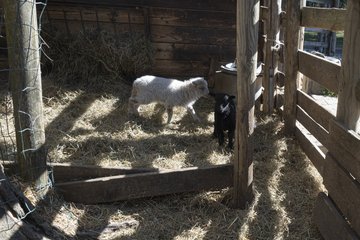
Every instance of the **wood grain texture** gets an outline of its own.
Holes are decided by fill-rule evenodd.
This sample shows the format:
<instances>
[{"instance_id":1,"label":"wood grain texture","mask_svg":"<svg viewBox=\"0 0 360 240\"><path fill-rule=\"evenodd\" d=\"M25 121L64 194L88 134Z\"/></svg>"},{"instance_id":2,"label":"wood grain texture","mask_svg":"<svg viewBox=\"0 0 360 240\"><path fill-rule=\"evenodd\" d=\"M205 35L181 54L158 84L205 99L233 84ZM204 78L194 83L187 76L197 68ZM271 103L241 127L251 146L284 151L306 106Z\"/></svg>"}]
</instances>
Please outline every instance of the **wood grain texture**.
<instances>
[{"instance_id":1,"label":"wood grain texture","mask_svg":"<svg viewBox=\"0 0 360 240\"><path fill-rule=\"evenodd\" d=\"M347 7L348 11L346 15L345 25L344 40L343 54L341 74L339 89L337 113L337 120L349 129L353 130L360 135L360 57L360 46L359 42L360 22L360 1L356 0L348 0Z\"/></svg>"},{"instance_id":2,"label":"wood grain texture","mask_svg":"<svg viewBox=\"0 0 360 240\"><path fill-rule=\"evenodd\" d=\"M234 178L233 201L233 207L244 209L248 203L252 201L253 197L253 149L254 113L254 89L251 85L256 79L257 57L258 28L260 5L259 0L237 0L237 30L236 35L237 55L237 97L236 128L234 154Z\"/></svg>"},{"instance_id":3,"label":"wood grain texture","mask_svg":"<svg viewBox=\"0 0 360 240\"><path fill-rule=\"evenodd\" d=\"M297 93L297 104L303 109L318 123L324 128L328 131L329 131L329 124L330 120L335 119L335 116L330 112L326 109L319 105L312 97L300 90L298 90Z\"/></svg>"},{"instance_id":4,"label":"wood grain texture","mask_svg":"<svg viewBox=\"0 0 360 240\"><path fill-rule=\"evenodd\" d=\"M63 195L65 200L87 204L107 203L111 202L145 197L158 196L178 193L198 191L221 189L232 185L233 173L233 165L220 165L204 168L190 168L168 171L161 171L154 173L145 173L125 175L120 175L109 177L98 178L82 181L78 181L56 184L57 191Z\"/></svg>"},{"instance_id":5,"label":"wood grain texture","mask_svg":"<svg viewBox=\"0 0 360 240\"><path fill-rule=\"evenodd\" d=\"M339 88L339 84L341 65L332 62L325 59L306 52L299 50L298 53L299 71L308 77L312 80L322 85L333 92L337 93Z\"/></svg>"},{"instance_id":6,"label":"wood grain texture","mask_svg":"<svg viewBox=\"0 0 360 240\"><path fill-rule=\"evenodd\" d=\"M322 175L324 171L325 157L324 153L319 149L319 147L313 144L308 137L307 133L306 135L297 125L295 135L300 145L300 146L310 160L321 175Z\"/></svg>"},{"instance_id":7,"label":"wood grain texture","mask_svg":"<svg viewBox=\"0 0 360 240\"><path fill-rule=\"evenodd\" d=\"M286 22L285 43L287 43L285 46L285 55L286 63L285 70L284 111L285 133L287 135L295 135L296 113L296 95L299 77L300 77L298 70L298 49L302 49L303 45L303 29L300 28L300 17L301 9L304 5L304 0L286 0Z\"/></svg>"},{"instance_id":8,"label":"wood grain texture","mask_svg":"<svg viewBox=\"0 0 360 240\"><path fill-rule=\"evenodd\" d=\"M329 133L319 124L307 113L300 107L298 105L297 110L297 120L325 147L328 148Z\"/></svg>"},{"instance_id":9,"label":"wood grain texture","mask_svg":"<svg viewBox=\"0 0 360 240\"><path fill-rule=\"evenodd\" d=\"M360 137L354 131L348 130L343 126L339 123L335 121L330 121L330 144L329 148L331 153L343 167L353 175L356 179L360 180Z\"/></svg>"},{"instance_id":10,"label":"wood grain texture","mask_svg":"<svg viewBox=\"0 0 360 240\"><path fill-rule=\"evenodd\" d=\"M345 22L346 10L344 9L338 9L334 8L330 9L324 8L308 7L304 7L301 12L301 26L305 27L316 28L320 28L329 30L334 31L343 31L345 26Z\"/></svg>"},{"instance_id":11,"label":"wood grain texture","mask_svg":"<svg viewBox=\"0 0 360 240\"><path fill-rule=\"evenodd\" d=\"M329 195L334 201L340 210L348 220L355 231L358 235L360 232L360 207L360 184L334 159L330 153L326 157L326 163L323 176L324 180L324 184L329 191Z\"/></svg>"},{"instance_id":12,"label":"wood grain texture","mask_svg":"<svg viewBox=\"0 0 360 240\"><path fill-rule=\"evenodd\" d=\"M318 195L314 209L313 216L313 221L316 225L322 236L326 240L337 240L341 239L346 240L359 240L359 238L343 216L334 203L325 193L322 192Z\"/></svg>"}]
</instances>

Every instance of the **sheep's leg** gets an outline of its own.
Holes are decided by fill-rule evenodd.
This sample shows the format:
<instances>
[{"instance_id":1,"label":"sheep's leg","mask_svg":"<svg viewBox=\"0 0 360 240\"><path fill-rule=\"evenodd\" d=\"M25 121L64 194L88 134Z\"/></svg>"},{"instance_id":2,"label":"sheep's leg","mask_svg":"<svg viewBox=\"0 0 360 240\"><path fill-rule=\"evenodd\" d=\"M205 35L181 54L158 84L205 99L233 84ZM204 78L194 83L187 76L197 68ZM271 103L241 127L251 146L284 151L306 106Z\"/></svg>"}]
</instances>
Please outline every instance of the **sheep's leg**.
<instances>
[{"instance_id":1,"label":"sheep's leg","mask_svg":"<svg viewBox=\"0 0 360 240\"><path fill-rule=\"evenodd\" d=\"M172 107L166 107L168 119L167 118L167 123L168 125L171 121L173 113L173 111Z\"/></svg>"},{"instance_id":2,"label":"sheep's leg","mask_svg":"<svg viewBox=\"0 0 360 240\"><path fill-rule=\"evenodd\" d=\"M189 105L188 107L187 105L187 110L192 116L195 121L200 122L200 120L196 114L194 109L193 106Z\"/></svg>"},{"instance_id":3,"label":"sheep's leg","mask_svg":"<svg viewBox=\"0 0 360 240\"><path fill-rule=\"evenodd\" d=\"M138 108L140 104L134 99L130 98L129 100L128 109L128 113L130 114L134 114L139 115L138 110Z\"/></svg>"}]
</instances>

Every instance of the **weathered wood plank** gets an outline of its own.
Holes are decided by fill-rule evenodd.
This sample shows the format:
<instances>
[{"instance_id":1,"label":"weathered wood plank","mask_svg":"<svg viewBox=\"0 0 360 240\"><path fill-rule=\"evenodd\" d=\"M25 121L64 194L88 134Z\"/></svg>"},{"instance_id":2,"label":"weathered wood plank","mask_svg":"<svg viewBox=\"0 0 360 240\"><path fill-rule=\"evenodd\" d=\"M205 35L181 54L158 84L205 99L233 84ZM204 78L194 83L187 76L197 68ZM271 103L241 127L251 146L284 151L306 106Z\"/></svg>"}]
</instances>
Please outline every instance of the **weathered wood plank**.
<instances>
[{"instance_id":1,"label":"weathered wood plank","mask_svg":"<svg viewBox=\"0 0 360 240\"><path fill-rule=\"evenodd\" d=\"M210 60L209 58L208 62L196 61L187 61L165 60L161 60L155 59L154 64L151 70L151 74L164 76L165 77L181 77L183 78L199 76L207 76L207 75L209 71L210 64Z\"/></svg>"},{"instance_id":2,"label":"weathered wood plank","mask_svg":"<svg viewBox=\"0 0 360 240\"><path fill-rule=\"evenodd\" d=\"M339 79L341 66L340 65L301 50L298 51L299 65L299 71L308 77L312 80L322 85L328 89L336 93L338 92L339 84Z\"/></svg>"},{"instance_id":3,"label":"weathered wood plank","mask_svg":"<svg viewBox=\"0 0 360 240\"><path fill-rule=\"evenodd\" d=\"M176 26L184 26L193 27L195 24L197 27L218 28L228 28L235 29L236 23L236 13L222 12L215 13L210 11L187 10L181 9L150 8L151 25Z\"/></svg>"},{"instance_id":4,"label":"weathered wood plank","mask_svg":"<svg viewBox=\"0 0 360 240\"><path fill-rule=\"evenodd\" d=\"M94 8L86 8L66 6L56 7L52 6L48 6L46 9L47 14L51 19L60 20L64 20L64 11L66 14L68 20L85 21L115 22L118 23L129 23L129 19L131 23L144 23L143 11L139 9L134 8L120 9ZM80 14L81 11L82 17Z\"/></svg>"},{"instance_id":5,"label":"weathered wood plank","mask_svg":"<svg viewBox=\"0 0 360 240\"><path fill-rule=\"evenodd\" d=\"M328 148L328 144L329 134L323 127L311 118L308 113L305 112L302 108L298 106L297 109L297 119L313 136L327 148Z\"/></svg>"},{"instance_id":6,"label":"weathered wood plank","mask_svg":"<svg viewBox=\"0 0 360 240\"><path fill-rule=\"evenodd\" d=\"M156 196L187 192L199 191L217 189L221 189L232 185L233 173L233 166L229 164L209 167L205 168L191 168L169 171L160 171L157 173L146 173L126 175L121 175L109 177L99 178L83 181L79 181L56 184L56 189L63 195L65 200L87 204L106 203L137 198Z\"/></svg>"},{"instance_id":7,"label":"weathered wood plank","mask_svg":"<svg viewBox=\"0 0 360 240\"><path fill-rule=\"evenodd\" d=\"M312 98L307 94L300 90L298 90L297 93L297 104L308 113L310 114L312 118L324 128L328 131L329 131L329 124L330 120L335 119L335 116L330 112L326 109L321 106Z\"/></svg>"},{"instance_id":8,"label":"weathered wood plank","mask_svg":"<svg viewBox=\"0 0 360 240\"><path fill-rule=\"evenodd\" d=\"M287 63L285 67L285 75L284 106L285 135L294 135L296 126L296 95L298 82L300 77L299 71L299 60L297 56L298 48L303 49L303 38L304 30L300 28L300 17L301 9L304 5L306 1L302 0L286 0L286 23L285 42L287 43L285 46L285 58Z\"/></svg>"},{"instance_id":9,"label":"weathered wood plank","mask_svg":"<svg viewBox=\"0 0 360 240\"><path fill-rule=\"evenodd\" d=\"M313 214L313 221L316 225L322 236L326 240L337 240L341 239L346 240L359 240L359 238L354 231L349 225L337 208L333 201L324 193L322 191L318 196L316 202Z\"/></svg>"},{"instance_id":10,"label":"weathered wood plank","mask_svg":"<svg viewBox=\"0 0 360 240\"><path fill-rule=\"evenodd\" d=\"M235 46L235 29L223 29L207 28L187 27L175 26L177 27L169 26L159 26L155 25L151 27L151 39L153 42L166 43L172 43L187 44L185 43L194 44L205 44L222 45Z\"/></svg>"},{"instance_id":11,"label":"weathered wood plank","mask_svg":"<svg viewBox=\"0 0 360 240\"><path fill-rule=\"evenodd\" d=\"M254 98L255 93L254 88L250 86L256 81L257 59L257 52L259 12L260 10L259 1L255 0L238 0L236 8L237 17L236 22L236 44L237 48L236 55L237 74L236 123L236 128L234 154L235 156L233 160L234 164L234 174L233 203L233 207L245 209L248 203L253 200L253 154L253 136L255 120L254 117L254 107L255 103Z\"/></svg>"},{"instance_id":12,"label":"weathered wood plank","mask_svg":"<svg viewBox=\"0 0 360 240\"><path fill-rule=\"evenodd\" d=\"M162 60L175 60L190 61L188 60L195 61L208 61L212 57L216 57L220 61L229 61L229 59L235 59L236 51L236 46L223 46L219 47L218 45L200 44L187 44L157 43L153 43L152 45L155 51L155 59ZM220 64L215 67L220 68Z\"/></svg>"},{"instance_id":13,"label":"weathered wood plank","mask_svg":"<svg viewBox=\"0 0 360 240\"><path fill-rule=\"evenodd\" d=\"M158 169L150 168L123 168L111 167L89 166L81 166L73 165L65 163L52 163L49 165L52 169L52 173L56 183L63 182L67 182L71 181L88 179L93 178L97 178L118 175L122 175L139 173L154 172L158 172Z\"/></svg>"},{"instance_id":14,"label":"weathered wood plank","mask_svg":"<svg viewBox=\"0 0 360 240\"><path fill-rule=\"evenodd\" d=\"M320 150L318 146L314 145L308 137L303 132L297 125L295 135L300 145L300 146L310 160L321 175L323 174L324 170L325 158L325 154Z\"/></svg>"},{"instance_id":15,"label":"weathered wood plank","mask_svg":"<svg viewBox=\"0 0 360 240\"><path fill-rule=\"evenodd\" d=\"M349 129L353 130L358 134L360 134L360 66L359 68L360 60L360 46L359 42L360 22L360 1L356 0L349 0L347 3L347 7L348 11L346 17L345 23L346 23L344 34L344 41L342 65L339 89L337 113L337 120Z\"/></svg>"},{"instance_id":16,"label":"weathered wood plank","mask_svg":"<svg viewBox=\"0 0 360 240\"><path fill-rule=\"evenodd\" d=\"M334 8L330 9L326 8L308 7L304 7L301 12L301 26L307 27L320 28L329 30L334 31L343 31L345 27L345 23L346 9L338 9Z\"/></svg>"},{"instance_id":17,"label":"weathered wood plank","mask_svg":"<svg viewBox=\"0 0 360 240\"><path fill-rule=\"evenodd\" d=\"M339 163L332 157L330 152L326 157L326 166L325 164L323 179L324 177L324 184L329 191L329 195L334 201L340 210L348 220L351 224L352 227L359 235L360 231L360 207L360 186L359 182L354 179L345 169L341 167Z\"/></svg>"},{"instance_id":18,"label":"weathered wood plank","mask_svg":"<svg viewBox=\"0 0 360 240\"><path fill-rule=\"evenodd\" d=\"M330 121L330 132L331 144L330 148L331 153L343 167L349 171L356 179L360 180L360 136L353 131L347 129L339 123L335 121Z\"/></svg>"},{"instance_id":19,"label":"weathered wood plank","mask_svg":"<svg viewBox=\"0 0 360 240\"><path fill-rule=\"evenodd\" d=\"M222 12L222 11L229 12L235 12L236 6L236 0L225 0L221 1L213 0L201 0L196 2L195 4L193 0L172 1L164 0L124 0L120 1L108 0L104 0L100 1L96 0L48 0L48 5L63 5L65 4L70 5L91 6L95 6L104 7L102 6L111 7L123 6L142 7L151 7L168 8L189 9L193 9L206 11L208 10ZM40 1L46 1L42 0Z\"/></svg>"}]
</instances>

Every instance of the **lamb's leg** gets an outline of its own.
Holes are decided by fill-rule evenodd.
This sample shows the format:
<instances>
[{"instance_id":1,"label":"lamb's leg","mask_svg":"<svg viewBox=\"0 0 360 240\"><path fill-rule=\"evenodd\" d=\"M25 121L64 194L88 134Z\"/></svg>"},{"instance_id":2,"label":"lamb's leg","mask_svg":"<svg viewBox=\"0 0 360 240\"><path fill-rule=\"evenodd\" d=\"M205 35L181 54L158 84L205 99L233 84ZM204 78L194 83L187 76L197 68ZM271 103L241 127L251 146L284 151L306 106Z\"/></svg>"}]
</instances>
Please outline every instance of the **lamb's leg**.
<instances>
[{"instance_id":1,"label":"lamb's leg","mask_svg":"<svg viewBox=\"0 0 360 240\"><path fill-rule=\"evenodd\" d=\"M171 121L173 113L173 111L172 107L166 107L168 119L167 118L167 123L168 125Z\"/></svg>"},{"instance_id":2,"label":"lamb's leg","mask_svg":"<svg viewBox=\"0 0 360 240\"><path fill-rule=\"evenodd\" d=\"M137 101L135 99L131 98L129 100L128 109L128 113L131 114L139 115L138 110L139 105Z\"/></svg>"},{"instance_id":3,"label":"lamb's leg","mask_svg":"<svg viewBox=\"0 0 360 240\"><path fill-rule=\"evenodd\" d=\"M194 109L193 106L189 105L187 106L187 110L192 116L195 121L200 122L200 120L196 114Z\"/></svg>"}]
</instances>

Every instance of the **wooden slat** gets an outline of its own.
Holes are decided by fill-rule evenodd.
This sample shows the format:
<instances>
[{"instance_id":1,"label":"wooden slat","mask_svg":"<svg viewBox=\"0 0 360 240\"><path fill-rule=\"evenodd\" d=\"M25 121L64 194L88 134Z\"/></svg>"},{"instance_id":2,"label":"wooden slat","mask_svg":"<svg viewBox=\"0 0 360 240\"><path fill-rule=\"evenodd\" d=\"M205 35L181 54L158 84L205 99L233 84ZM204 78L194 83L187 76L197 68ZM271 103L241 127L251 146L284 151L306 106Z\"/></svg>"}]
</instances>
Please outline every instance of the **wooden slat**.
<instances>
[{"instance_id":1,"label":"wooden slat","mask_svg":"<svg viewBox=\"0 0 360 240\"><path fill-rule=\"evenodd\" d=\"M68 20L87 21L113 22L120 23L128 23L130 18L130 23L144 23L144 18L143 13L141 9L130 8L126 9L120 9L88 8L84 9L80 7L63 6L59 7L51 6L47 6L46 11L49 18L57 20L64 20L64 13L66 13L66 17Z\"/></svg>"},{"instance_id":2,"label":"wooden slat","mask_svg":"<svg viewBox=\"0 0 360 240\"><path fill-rule=\"evenodd\" d=\"M171 171L161 171L157 173L148 173L125 175L121 175L109 177L99 178L83 181L79 181L56 184L55 187L59 193L63 194L65 200L87 204L106 203L123 200L138 198L171 194L177 193L199 191L217 189L221 189L232 185L233 175L233 164L208 167L206 168L189 168Z\"/></svg>"},{"instance_id":3,"label":"wooden slat","mask_svg":"<svg viewBox=\"0 0 360 240\"><path fill-rule=\"evenodd\" d=\"M328 131L329 131L329 121L336 118L335 117L331 112L321 106L312 98L307 94L300 90L297 90L297 104L303 109L318 123L324 128Z\"/></svg>"},{"instance_id":4,"label":"wooden slat","mask_svg":"<svg viewBox=\"0 0 360 240\"><path fill-rule=\"evenodd\" d=\"M355 231L360 235L360 185L346 170L341 167L331 155L332 154L327 154L323 177L325 187L329 190L329 195L334 201L340 210L348 220Z\"/></svg>"},{"instance_id":5,"label":"wooden slat","mask_svg":"<svg viewBox=\"0 0 360 240\"><path fill-rule=\"evenodd\" d=\"M337 240L341 239L345 240L359 240L359 238L354 231L349 225L337 208L333 202L325 193L321 192L318 196L316 202L313 214L313 221L316 225L320 232L322 236L325 240Z\"/></svg>"},{"instance_id":6,"label":"wooden slat","mask_svg":"<svg viewBox=\"0 0 360 240\"><path fill-rule=\"evenodd\" d=\"M345 27L345 23L346 9L338 9L334 8L330 9L326 8L304 7L301 12L301 26L308 27L321 28L333 31L343 31Z\"/></svg>"},{"instance_id":7,"label":"wooden slat","mask_svg":"<svg viewBox=\"0 0 360 240\"><path fill-rule=\"evenodd\" d=\"M297 120L324 146L328 149L328 144L329 134L326 130L306 113L302 108L298 106L297 109Z\"/></svg>"},{"instance_id":8,"label":"wooden slat","mask_svg":"<svg viewBox=\"0 0 360 240\"><path fill-rule=\"evenodd\" d=\"M339 80L341 66L340 65L301 50L298 51L299 65L299 71L311 79L317 82L333 92L337 93L339 85L338 78Z\"/></svg>"},{"instance_id":9,"label":"wooden slat","mask_svg":"<svg viewBox=\"0 0 360 240\"><path fill-rule=\"evenodd\" d=\"M53 163L49 165L52 168L53 172L54 179L56 183L68 181L82 180L86 179L104 177L108 176L121 175L140 173L153 172L157 172L159 169L143 168L118 168L114 167L110 168L111 167L89 166L78 166L65 163Z\"/></svg>"},{"instance_id":10,"label":"wooden slat","mask_svg":"<svg viewBox=\"0 0 360 240\"><path fill-rule=\"evenodd\" d=\"M163 60L159 60L155 59L154 64L154 65L151 70L151 74L164 76L165 77L181 77L183 78L201 76L207 76L209 69L210 62L190 61Z\"/></svg>"},{"instance_id":11,"label":"wooden slat","mask_svg":"<svg viewBox=\"0 0 360 240\"><path fill-rule=\"evenodd\" d=\"M330 121L330 131L331 145L329 148L331 153L345 169L347 169L354 177L360 181L360 136L353 131L345 129L342 125L335 121Z\"/></svg>"},{"instance_id":12,"label":"wooden slat","mask_svg":"<svg viewBox=\"0 0 360 240\"><path fill-rule=\"evenodd\" d=\"M206 60L207 61L212 57L216 56L219 61L229 61L229 59L234 59L236 54L236 46L225 46L219 47L218 45L200 44L184 44L162 43L153 43L152 45L155 51L155 59L162 60L178 60L189 61L190 59L193 61L197 61L201 60L202 61ZM218 64L217 68L221 67Z\"/></svg>"},{"instance_id":13,"label":"wooden slat","mask_svg":"<svg viewBox=\"0 0 360 240\"><path fill-rule=\"evenodd\" d=\"M236 0L225 0L221 1L213 0L205 0L197 1L195 4L193 0L172 1L164 0L123 0L119 1L111 0L101 0L103 1L95 0L47 0L48 5L72 5L87 6L110 7L124 6L141 7L151 7L170 8L189 9L193 9L206 11L209 10L219 12L225 11L226 12L235 12L236 6ZM45 0L40 1L45 2Z\"/></svg>"},{"instance_id":14,"label":"wooden slat","mask_svg":"<svg viewBox=\"0 0 360 240\"><path fill-rule=\"evenodd\" d=\"M301 129L297 125L295 135L297 140L298 140L301 147L307 156L311 161L321 175L323 175L322 174L324 170L325 157L324 153L320 150L318 146L314 145L307 136L303 133Z\"/></svg>"},{"instance_id":15,"label":"wooden slat","mask_svg":"<svg viewBox=\"0 0 360 240\"><path fill-rule=\"evenodd\" d=\"M177 27L169 26L159 26L155 25L151 27L151 39L153 42L164 43L175 43L186 44L184 43L193 44L209 44L235 46L235 29L223 29L207 28L203 28L191 27L187 27L175 26Z\"/></svg>"},{"instance_id":16,"label":"wooden slat","mask_svg":"<svg viewBox=\"0 0 360 240\"><path fill-rule=\"evenodd\" d=\"M150 11L151 25L176 26L192 26L212 28L230 28L235 29L236 23L236 14L227 12L221 12L214 14L213 12L209 11L186 10L182 9L175 9L155 8L151 8Z\"/></svg>"}]
</instances>

